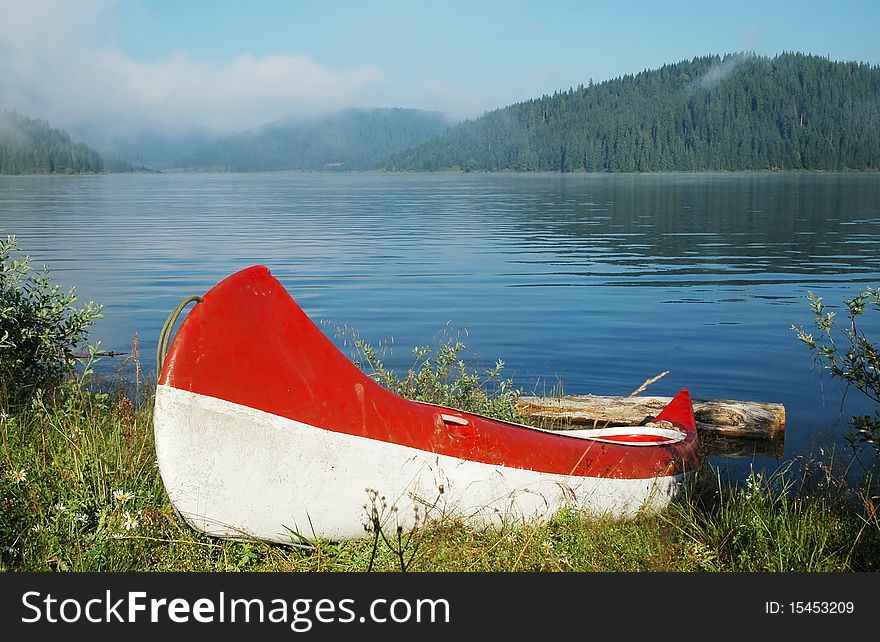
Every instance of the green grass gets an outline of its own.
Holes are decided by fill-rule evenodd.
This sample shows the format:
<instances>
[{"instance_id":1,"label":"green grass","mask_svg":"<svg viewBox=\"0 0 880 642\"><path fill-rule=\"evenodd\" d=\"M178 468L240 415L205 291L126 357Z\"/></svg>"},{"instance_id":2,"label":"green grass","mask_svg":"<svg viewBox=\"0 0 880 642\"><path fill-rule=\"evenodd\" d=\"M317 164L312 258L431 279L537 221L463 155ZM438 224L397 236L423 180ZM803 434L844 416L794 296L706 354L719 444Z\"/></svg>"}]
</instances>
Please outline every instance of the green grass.
<instances>
[{"instance_id":1,"label":"green grass","mask_svg":"<svg viewBox=\"0 0 880 642\"><path fill-rule=\"evenodd\" d=\"M880 570L880 527L876 512L878 497L865 480L857 489L846 485L825 463L811 462L799 478L790 464L769 478L754 474L743 487L722 483L716 472L705 470L700 481L662 514L622 522L591 518L572 510L563 511L547 522L510 524L500 528L472 529L451 518L430 523L410 532L385 534L388 540L365 531L363 539L342 542L314 541L305 547L213 539L193 531L176 515L167 498L156 463L151 424L151 403L136 410L126 396L89 393L74 387L52 404L39 400L0 416L0 569L20 571L402 571L849 571ZM822 472L819 483L808 478Z\"/></svg>"},{"instance_id":2,"label":"green grass","mask_svg":"<svg viewBox=\"0 0 880 642\"><path fill-rule=\"evenodd\" d=\"M472 528L448 516L405 532L385 532L374 522L361 539L339 542L319 540L281 545L210 538L189 528L171 507L158 470L153 439L151 391L139 382L127 391L92 393L82 378L63 387L50 399L38 396L21 406L3 408L0 422L0 571L347 571L589 572L868 571L880 571L880 526L877 515L880 492L867 474L853 487L834 461L787 461L772 475L754 474L741 486L723 481L719 472L706 467L694 483L664 512L627 521L593 518L574 510L564 510L545 522L511 523L491 528ZM413 367L403 377L392 373L369 347L359 343L361 365L382 384L408 396L511 420L519 393L501 374L501 362L480 375L470 370L460 356L463 346L454 340L435 351L419 347Z\"/></svg>"},{"instance_id":3,"label":"green grass","mask_svg":"<svg viewBox=\"0 0 880 642\"><path fill-rule=\"evenodd\" d=\"M667 516L701 559L700 570L746 572L809 572L877 570L880 566L880 527L876 512L880 497L870 477L864 477L858 487L850 487L843 470L835 470L834 461L804 460L799 459L783 463L773 474L753 473L742 486L727 485L716 475L711 492L707 491L708 483L704 480L701 493L695 492L677 502Z\"/></svg>"}]
</instances>

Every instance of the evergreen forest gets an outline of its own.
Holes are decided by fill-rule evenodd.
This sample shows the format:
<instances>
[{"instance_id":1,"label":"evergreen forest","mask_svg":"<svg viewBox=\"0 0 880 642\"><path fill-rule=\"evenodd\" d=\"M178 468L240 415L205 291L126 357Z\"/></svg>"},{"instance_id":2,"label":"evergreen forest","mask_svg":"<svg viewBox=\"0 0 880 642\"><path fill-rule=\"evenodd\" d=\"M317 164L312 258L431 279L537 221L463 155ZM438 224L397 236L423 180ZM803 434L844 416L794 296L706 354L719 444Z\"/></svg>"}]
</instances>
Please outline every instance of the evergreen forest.
<instances>
[{"instance_id":1,"label":"evergreen forest","mask_svg":"<svg viewBox=\"0 0 880 642\"><path fill-rule=\"evenodd\" d=\"M66 132L51 127L47 122L30 118L15 111L0 110L0 174L88 174L109 171L132 171L131 165L120 162L106 162L99 153L85 144L73 142Z\"/></svg>"},{"instance_id":2,"label":"evergreen forest","mask_svg":"<svg viewBox=\"0 0 880 642\"><path fill-rule=\"evenodd\" d=\"M289 170L318 171L351 171L371 169L392 153L415 146L445 130L449 124L445 117L438 112L399 108L377 108L373 109L351 109L311 118L279 121L237 134L199 149L190 155L175 162L173 168L183 170L247 172Z\"/></svg>"},{"instance_id":3,"label":"evergreen forest","mask_svg":"<svg viewBox=\"0 0 880 642\"><path fill-rule=\"evenodd\" d=\"M876 170L880 165L880 68L857 62L836 62L816 56L788 52L772 58L743 53L700 57L596 84L583 85L502 108L463 123L413 149L393 155L383 163L383 169L425 171L450 169L490 171L641 172L719 170Z\"/></svg>"}]
</instances>

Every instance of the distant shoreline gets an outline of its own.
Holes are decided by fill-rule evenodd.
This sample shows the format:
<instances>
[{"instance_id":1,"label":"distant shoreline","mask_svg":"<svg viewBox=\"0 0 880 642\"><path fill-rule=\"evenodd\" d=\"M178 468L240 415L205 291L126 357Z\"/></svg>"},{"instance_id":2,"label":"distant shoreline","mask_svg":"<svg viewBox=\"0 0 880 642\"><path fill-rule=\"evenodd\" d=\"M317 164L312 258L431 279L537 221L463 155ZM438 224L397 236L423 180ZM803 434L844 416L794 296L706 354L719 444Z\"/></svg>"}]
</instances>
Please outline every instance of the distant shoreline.
<instances>
[{"instance_id":1,"label":"distant shoreline","mask_svg":"<svg viewBox=\"0 0 880 642\"><path fill-rule=\"evenodd\" d=\"M724 175L747 174L880 174L880 168L848 169L747 169L725 170L717 169L695 170L673 170L650 172L633 171L629 172L602 171L598 172L572 171L573 172L501 170L496 171L478 170L467 171L456 169L421 171L417 170L321 170L287 169L252 171L212 170L186 170L174 169L154 170L145 168L127 172L53 173L0 173L0 177L58 177L73 178L111 176L142 175L261 175L269 174L278 175L288 174L307 175L453 175L507 175L530 176L546 175L563 176L613 176L636 175L652 176L669 175L700 175L711 174Z\"/></svg>"}]
</instances>

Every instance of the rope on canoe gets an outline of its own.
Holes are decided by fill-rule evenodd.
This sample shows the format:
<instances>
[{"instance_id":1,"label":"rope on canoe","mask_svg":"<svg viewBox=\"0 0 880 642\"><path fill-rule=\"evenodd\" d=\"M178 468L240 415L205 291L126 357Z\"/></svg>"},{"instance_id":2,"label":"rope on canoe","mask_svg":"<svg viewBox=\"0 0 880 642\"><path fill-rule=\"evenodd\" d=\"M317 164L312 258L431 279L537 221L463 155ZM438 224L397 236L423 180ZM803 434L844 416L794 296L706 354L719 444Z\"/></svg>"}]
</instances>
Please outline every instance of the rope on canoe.
<instances>
[{"instance_id":1,"label":"rope on canoe","mask_svg":"<svg viewBox=\"0 0 880 642\"><path fill-rule=\"evenodd\" d=\"M192 302L198 303L203 301L203 297L194 295L186 298L169 314L161 330L157 344L156 363L156 374L157 378L161 376L161 373L174 325L185 307Z\"/></svg>"}]
</instances>

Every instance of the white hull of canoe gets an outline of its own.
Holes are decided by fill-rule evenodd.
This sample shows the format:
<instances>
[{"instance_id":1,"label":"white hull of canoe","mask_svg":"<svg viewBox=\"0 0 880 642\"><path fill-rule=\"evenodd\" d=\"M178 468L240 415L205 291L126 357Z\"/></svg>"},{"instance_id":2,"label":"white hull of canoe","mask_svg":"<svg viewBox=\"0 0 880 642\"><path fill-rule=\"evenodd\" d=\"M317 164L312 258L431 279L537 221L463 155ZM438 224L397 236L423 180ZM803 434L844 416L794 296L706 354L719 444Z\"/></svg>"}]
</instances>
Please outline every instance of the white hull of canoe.
<instances>
[{"instance_id":1,"label":"white hull of canoe","mask_svg":"<svg viewBox=\"0 0 880 642\"><path fill-rule=\"evenodd\" d=\"M411 527L418 517L438 518L449 515L476 526L545 519L564 507L581 508L595 515L630 517L641 511L662 510L677 493L685 475L662 476L645 479L620 479L560 475L475 462L372 439L334 432L212 397L161 385L157 386L154 429L159 466L171 502L191 527L211 535L229 538L253 538L282 543L297 542L296 533L308 539L319 537L334 540L362 537L373 505L368 490L379 493L375 504L386 528ZM382 497L387 506L382 512Z\"/></svg>"}]
</instances>

